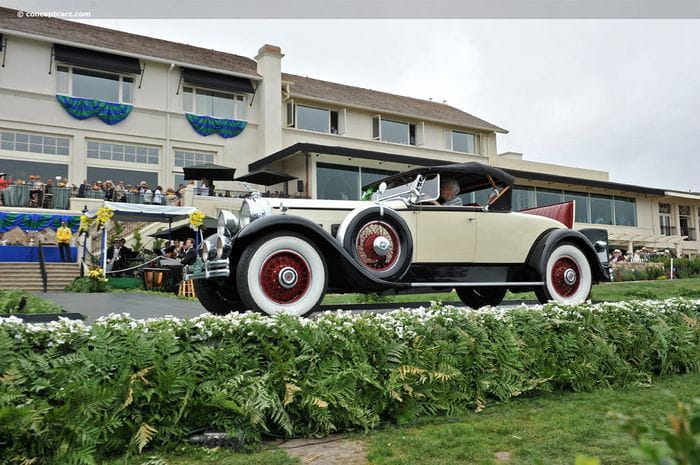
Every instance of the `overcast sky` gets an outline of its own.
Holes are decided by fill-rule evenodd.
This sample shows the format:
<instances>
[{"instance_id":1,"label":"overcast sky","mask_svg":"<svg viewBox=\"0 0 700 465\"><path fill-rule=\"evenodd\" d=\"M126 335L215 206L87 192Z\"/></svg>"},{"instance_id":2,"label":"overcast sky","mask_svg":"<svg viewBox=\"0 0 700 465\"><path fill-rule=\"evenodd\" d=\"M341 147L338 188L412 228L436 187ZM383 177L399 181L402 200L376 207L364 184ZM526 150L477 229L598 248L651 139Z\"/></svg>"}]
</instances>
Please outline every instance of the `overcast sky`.
<instances>
[{"instance_id":1,"label":"overcast sky","mask_svg":"<svg viewBox=\"0 0 700 465\"><path fill-rule=\"evenodd\" d=\"M254 57L262 43L278 44L284 52L283 71L420 98L430 98L447 103L509 130L510 134L498 136L498 150L523 152L525 159L610 171L611 181L700 192L700 53L700 21L616 20L207 20L92 20L88 23Z\"/></svg>"}]
</instances>

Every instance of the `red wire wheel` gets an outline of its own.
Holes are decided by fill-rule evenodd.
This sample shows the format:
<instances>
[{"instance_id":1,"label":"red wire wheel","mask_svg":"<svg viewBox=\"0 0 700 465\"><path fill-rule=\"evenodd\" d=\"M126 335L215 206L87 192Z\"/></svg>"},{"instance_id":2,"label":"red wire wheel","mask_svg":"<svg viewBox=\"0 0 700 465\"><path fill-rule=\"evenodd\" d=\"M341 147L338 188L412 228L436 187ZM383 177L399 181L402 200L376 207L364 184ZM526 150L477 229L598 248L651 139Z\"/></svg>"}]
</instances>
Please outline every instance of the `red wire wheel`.
<instances>
[{"instance_id":1,"label":"red wire wheel","mask_svg":"<svg viewBox=\"0 0 700 465\"><path fill-rule=\"evenodd\" d=\"M552 285L555 291L562 297L569 297L575 294L578 290L581 280L580 281L581 273L576 261L572 258L567 256L562 256L555 261L552 267L550 276Z\"/></svg>"},{"instance_id":2,"label":"red wire wheel","mask_svg":"<svg viewBox=\"0 0 700 465\"><path fill-rule=\"evenodd\" d=\"M279 304L291 304L302 298L308 290L312 279L311 269L306 260L299 254L291 250L281 250L270 255L264 262L260 270L259 277L260 286L269 299Z\"/></svg>"},{"instance_id":3,"label":"red wire wheel","mask_svg":"<svg viewBox=\"0 0 700 465\"><path fill-rule=\"evenodd\" d=\"M376 220L368 223L361 227L358 233L355 246L357 256L362 264L371 270L380 271L385 271L391 269L397 262L401 254L401 249L399 237L396 231L391 225L384 221Z\"/></svg>"}]
</instances>

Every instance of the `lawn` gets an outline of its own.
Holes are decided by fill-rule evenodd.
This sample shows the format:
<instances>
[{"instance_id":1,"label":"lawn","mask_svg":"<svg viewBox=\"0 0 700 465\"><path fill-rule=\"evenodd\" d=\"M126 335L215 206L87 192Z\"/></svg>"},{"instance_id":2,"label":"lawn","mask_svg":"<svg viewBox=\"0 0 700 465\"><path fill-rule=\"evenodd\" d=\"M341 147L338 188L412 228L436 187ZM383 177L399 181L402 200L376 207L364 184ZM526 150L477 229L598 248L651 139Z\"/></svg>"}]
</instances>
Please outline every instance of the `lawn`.
<instances>
[{"instance_id":1,"label":"lawn","mask_svg":"<svg viewBox=\"0 0 700 465\"><path fill-rule=\"evenodd\" d=\"M443 424L427 424L406 428L391 428L371 435L368 456L372 465L406 465L420 463L425 465L462 464L492 464L497 452L510 453L512 464L572 464L576 454L598 456L605 465L640 463L629 454L634 442L608 416L608 412L640 415L648 422L659 425L666 422L666 416L675 411L675 400L689 402L700 396L700 374L690 374L656 380L653 387L640 386L616 390L602 390L586 393L563 393L531 398L522 398L490 408L478 414L468 414L461 421Z\"/></svg>"},{"instance_id":2,"label":"lawn","mask_svg":"<svg viewBox=\"0 0 700 465\"><path fill-rule=\"evenodd\" d=\"M400 427L391 427L365 435L355 435L356 440L368 442L367 463L373 465L411 465L494 464L497 452L509 456L511 464L572 464L577 454L596 456L606 465L640 463L629 453L634 443L609 416L609 412L640 415L649 423L662 424L669 413L673 412L677 400L688 402L700 397L700 373L657 379L652 386L639 386L616 390L602 390L586 393L559 393L530 398L521 398L488 408L480 413L467 413L446 423L444 418L425 419L419 423ZM142 456L105 462L104 465L193 465L214 463L223 465L256 464L282 465L302 463L274 447L263 445L258 452L246 454L220 448L211 450L195 447L182 447L173 452L146 452Z\"/></svg>"},{"instance_id":3,"label":"lawn","mask_svg":"<svg viewBox=\"0 0 700 465\"><path fill-rule=\"evenodd\" d=\"M593 286L591 299L595 301L618 301L642 299L662 299L674 297L700 298L700 278L691 278L687 279L604 283ZM455 291L449 293L413 294L384 297L387 302L393 302L440 301L445 302L460 301ZM361 294L328 294L323 301L323 305L345 304L363 302ZM505 300L535 300L534 293L530 292L515 294L508 291Z\"/></svg>"}]
</instances>

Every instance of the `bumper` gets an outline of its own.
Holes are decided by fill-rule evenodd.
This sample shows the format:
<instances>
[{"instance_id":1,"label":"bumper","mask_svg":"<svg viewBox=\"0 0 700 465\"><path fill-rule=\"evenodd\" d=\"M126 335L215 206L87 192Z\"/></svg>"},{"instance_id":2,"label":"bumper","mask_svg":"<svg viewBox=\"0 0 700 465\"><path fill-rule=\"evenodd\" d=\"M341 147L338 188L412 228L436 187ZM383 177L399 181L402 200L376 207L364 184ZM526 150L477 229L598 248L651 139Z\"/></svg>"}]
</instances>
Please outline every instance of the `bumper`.
<instances>
[{"instance_id":1,"label":"bumper","mask_svg":"<svg viewBox=\"0 0 700 465\"><path fill-rule=\"evenodd\" d=\"M223 277L228 277L230 273L229 259L210 260L205 262L198 257L196 263L184 267L183 272L183 280L198 279L205 279Z\"/></svg>"}]
</instances>

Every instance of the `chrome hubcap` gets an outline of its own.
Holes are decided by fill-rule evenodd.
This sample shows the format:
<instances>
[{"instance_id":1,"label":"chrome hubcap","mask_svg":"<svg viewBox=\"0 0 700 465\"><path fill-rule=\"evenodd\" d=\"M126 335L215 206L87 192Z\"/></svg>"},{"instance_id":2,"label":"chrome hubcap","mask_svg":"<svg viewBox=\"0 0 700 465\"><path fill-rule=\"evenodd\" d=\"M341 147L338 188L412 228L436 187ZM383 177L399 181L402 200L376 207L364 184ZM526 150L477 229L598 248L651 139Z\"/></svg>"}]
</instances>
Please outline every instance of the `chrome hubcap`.
<instances>
[{"instance_id":1,"label":"chrome hubcap","mask_svg":"<svg viewBox=\"0 0 700 465\"><path fill-rule=\"evenodd\" d=\"M293 288L299 278L295 269L291 267L285 267L279 272L278 279L279 283L282 287L287 288Z\"/></svg>"},{"instance_id":2,"label":"chrome hubcap","mask_svg":"<svg viewBox=\"0 0 700 465\"><path fill-rule=\"evenodd\" d=\"M576 271L570 268L569 268L565 270L564 275L564 280L566 284L571 285L575 283L577 279Z\"/></svg>"},{"instance_id":3,"label":"chrome hubcap","mask_svg":"<svg viewBox=\"0 0 700 465\"><path fill-rule=\"evenodd\" d=\"M390 242L387 238L383 236L378 236L373 242L373 246L374 252L378 255L383 257L387 255L389 251L391 246Z\"/></svg>"}]
</instances>

